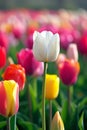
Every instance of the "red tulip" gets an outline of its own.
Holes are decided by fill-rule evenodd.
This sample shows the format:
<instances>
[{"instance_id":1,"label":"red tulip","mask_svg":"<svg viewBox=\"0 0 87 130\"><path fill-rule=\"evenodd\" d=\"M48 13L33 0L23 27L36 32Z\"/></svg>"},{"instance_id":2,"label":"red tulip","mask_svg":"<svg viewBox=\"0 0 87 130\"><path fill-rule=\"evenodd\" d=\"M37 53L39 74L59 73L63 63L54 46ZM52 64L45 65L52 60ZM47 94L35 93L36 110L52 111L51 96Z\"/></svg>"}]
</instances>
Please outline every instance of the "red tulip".
<instances>
[{"instance_id":1,"label":"red tulip","mask_svg":"<svg viewBox=\"0 0 87 130\"><path fill-rule=\"evenodd\" d=\"M6 62L6 51L4 47L0 47L0 68L3 68L5 66Z\"/></svg>"},{"instance_id":2,"label":"red tulip","mask_svg":"<svg viewBox=\"0 0 87 130\"><path fill-rule=\"evenodd\" d=\"M59 63L58 66L59 76L62 81L65 85L71 85L75 83L77 79L80 69L80 67L79 62L72 60L65 59L64 61Z\"/></svg>"},{"instance_id":3,"label":"red tulip","mask_svg":"<svg viewBox=\"0 0 87 130\"><path fill-rule=\"evenodd\" d=\"M43 74L44 67L42 62L38 62L35 58L33 54L33 51L27 48L26 49L22 49L17 55L19 65L20 64L24 67L27 75L39 76Z\"/></svg>"},{"instance_id":4,"label":"red tulip","mask_svg":"<svg viewBox=\"0 0 87 130\"><path fill-rule=\"evenodd\" d=\"M18 83L20 91L21 90L24 88L26 78L25 74L25 70L21 65L17 64L18 65L14 64L10 64L6 69L3 75L4 80L14 80Z\"/></svg>"}]
</instances>

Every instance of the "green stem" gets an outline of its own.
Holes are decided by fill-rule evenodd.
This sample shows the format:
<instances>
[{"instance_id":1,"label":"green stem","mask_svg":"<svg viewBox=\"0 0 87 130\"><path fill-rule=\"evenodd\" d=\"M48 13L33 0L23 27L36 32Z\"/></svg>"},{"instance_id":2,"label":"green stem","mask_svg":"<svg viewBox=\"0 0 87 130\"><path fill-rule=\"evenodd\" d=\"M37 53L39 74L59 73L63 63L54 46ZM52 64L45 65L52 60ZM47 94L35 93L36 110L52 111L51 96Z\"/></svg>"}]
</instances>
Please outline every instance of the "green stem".
<instances>
[{"instance_id":1,"label":"green stem","mask_svg":"<svg viewBox=\"0 0 87 130\"><path fill-rule=\"evenodd\" d=\"M70 86L68 86L67 89L68 103L68 113L70 117L71 108L70 103L71 105L71 95L70 90Z\"/></svg>"},{"instance_id":2,"label":"green stem","mask_svg":"<svg viewBox=\"0 0 87 130\"><path fill-rule=\"evenodd\" d=\"M12 130L16 130L16 114L11 117L11 122L10 120L11 124L11 128Z\"/></svg>"},{"instance_id":3,"label":"green stem","mask_svg":"<svg viewBox=\"0 0 87 130\"><path fill-rule=\"evenodd\" d=\"M28 86L28 105L29 111L29 115L31 122L33 120L32 111L32 105L30 92L30 85L28 84L27 88Z\"/></svg>"},{"instance_id":4,"label":"green stem","mask_svg":"<svg viewBox=\"0 0 87 130\"><path fill-rule=\"evenodd\" d=\"M8 117L7 120L7 130L10 130L10 117Z\"/></svg>"},{"instance_id":5,"label":"green stem","mask_svg":"<svg viewBox=\"0 0 87 130\"><path fill-rule=\"evenodd\" d=\"M47 68L47 64L48 63L44 62L44 71L43 78L42 91L42 130L46 130L46 125L45 112L45 84L46 76Z\"/></svg>"},{"instance_id":6,"label":"green stem","mask_svg":"<svg viewBox=\"0 0 87 130\"><path fill-rule=\"evenodd\" d=\"M50 118L49 123L49 130L51 129L51 125L52 117L52 100L49 100L49 114Z\"/></svg>"}]
</instances>

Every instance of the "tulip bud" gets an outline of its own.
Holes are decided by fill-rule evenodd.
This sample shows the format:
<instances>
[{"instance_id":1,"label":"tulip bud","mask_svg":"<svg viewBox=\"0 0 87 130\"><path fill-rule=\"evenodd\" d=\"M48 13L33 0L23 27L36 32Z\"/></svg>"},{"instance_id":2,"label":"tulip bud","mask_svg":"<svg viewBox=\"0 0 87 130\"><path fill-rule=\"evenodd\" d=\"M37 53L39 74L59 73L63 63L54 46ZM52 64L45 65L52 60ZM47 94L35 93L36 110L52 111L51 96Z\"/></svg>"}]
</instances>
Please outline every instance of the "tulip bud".
<instances>
[{"instance_id":1,"label":"tulip bud","mask_svg":"<svg viewBox=\"0 0 87 130\"><path fill-rule=\"evenodd\" d=\"M48 99L54 99L58 96L59 90L59 78L55 75L48 75L47 73L46 78L46 96L44 96Z\"/></svg>"},{"instance_id":2,"label":"tulip bud","mask_svg":"<svg viewBox=\"0 0 87 130\"><path fill-rule=\"evenodd\" d=\"M0 47L0 68L3 68L5 66L6 62L6 51L4 47Z\"/></svg>"},{"instance_id":3,"label":"tulip bud","mask_svg":"<svg viewBox=\"0 0 87 130\"><path fill-rule=\"evenodd\" d=\"M45 62L54 61L57 59L60 49L60 43L59 45L60 39L58 34L53 34L52 32L48 31L44 31L40 33L36 31L35 31L33 35L33 39L34 43L33 46L33 50L35 58L39 61Z\"/></svg>"},{"instance_id":4,"label":"tulip bud","mask_svg":"<svg viewBox=\"0 0 87 130\"><path fill-rule=\"evenodd\" d=\"M19 65L20 64L24 67L27 75L37 76L41 76L42 75L44 70L44 66L43 62L38 62L35 58L33 54L33 51L27 48L26 49L22 49L17 55Z\"/></svg>"},{"instance_id":5,"label":"tulip bud","mask_svg":"<svg viewBox=\"0 0 87 130\"><path fill-rule=\"evenodd\" d=\"M67 57L70 59L74 59L72 60L78 61L78 54L77 45L75 44L71 44L68 46L67 53Z\"/></svg>"},{"instance_id":6,"label":"tulip bud","mask_svg":"<svg viewBox=\"0 0 87 130\"><path fill-rule=\"evenodd\" d=\"M24 88L26 78L25 71L25 70L21 65L17 64L18 65L14 64L10 64L6 69L3 75L3 79L6 80L14 80L18 83L20 91L21 90Z\"/></svg>"},{"instance_id":7,"label":"tulip bud","mask_svg":"<svg viewBox=\"0 0 87 130\"><path fill-rule=\"evenodd\" d=\"M51 126L51 130L64 130L64 125L60 115L58 111L57 111L54 116L52 122Z\"/></svg>"},{"instance_id":8,"label":"tulip bud","mask_svg":"<svg viewBox=\"0 0 87 130\"><path fill-rule=\"evenodd\" d=\"M0 84L0 114L6 117L12 116L13 115L17 113L19 106L19 87L17 83L13 80L9 80L7 81L6 79L5 81L1 81Z\"/></svg>"}]
</instances>

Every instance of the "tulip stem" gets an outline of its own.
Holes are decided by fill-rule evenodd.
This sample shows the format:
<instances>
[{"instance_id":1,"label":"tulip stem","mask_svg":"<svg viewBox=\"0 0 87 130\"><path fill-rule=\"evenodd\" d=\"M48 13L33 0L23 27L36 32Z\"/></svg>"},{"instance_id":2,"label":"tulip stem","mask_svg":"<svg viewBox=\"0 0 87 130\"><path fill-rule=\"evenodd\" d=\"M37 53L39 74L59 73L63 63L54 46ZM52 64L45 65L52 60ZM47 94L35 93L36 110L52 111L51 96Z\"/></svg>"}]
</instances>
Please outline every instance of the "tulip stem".
<instances>
[{"instance_id":1,"label":"tulip stem","mask_svg":"<svg viewBox=\"0 0 87 130\"><path fill-rule=\"evenodd\" d=\"M29 114L31 122L33 117L32 116L32 104L30 92L30 85L28 85L28 102Z\"/></svg>"},{"instance_id":2,"label":"tulip stem","mask_svg":"<svg viewBox=\"0 0 87 130\"><path fill-rule=\"evenodd\" d=\"M12 116L11 119L10 124L11 122L11 128L12 130L16 130L16 114Z\"/></svg>"},{"instance_id":3,"label":"tulip stem","mask_svg":"<svg viewBox=\"0 0 87 130\"><path fill-rule=\"evenodd\" d=\"M8 117L7 120L7 130L10 130L10 117Z\"/></svg>"},{"instance_id":4,"label":"tulip stem","mask_svg":"<svg viewBox=\"0 0 87 130\"><path fill-rule=\"evenodd\" d=\"M70 86L66 87L69 88L67 90L68 102L68 113L70 117L71 106L70 108L70 105L71 99Z\"/></svg>"},{"instance_id":5,"label":"tulip stem","mask_svg":"<svg viewBox=\"0 0 87 130\"><path fill-rule=\"evenodd\" d=\"M49 100L49 115L50 113L49 117L50 115L49 126L49 130L51 129L51 125L52 117L52 100Z\"/></svg>"},{"instance_id":6,"label":"tulip stem","mask_svg":"<svg viewBox=\"0 0 87 130\"><path fill-rule=\"evenodd\" d=\"M42 91L42 130L46 130L46 125L45 112L45 90L46 92L45 88L46 89L45 85L46 87L45 83L46 77L47 68L47 64L48 63L44 62L44 71L43 78Z\"/></svg>"}]
</instances>

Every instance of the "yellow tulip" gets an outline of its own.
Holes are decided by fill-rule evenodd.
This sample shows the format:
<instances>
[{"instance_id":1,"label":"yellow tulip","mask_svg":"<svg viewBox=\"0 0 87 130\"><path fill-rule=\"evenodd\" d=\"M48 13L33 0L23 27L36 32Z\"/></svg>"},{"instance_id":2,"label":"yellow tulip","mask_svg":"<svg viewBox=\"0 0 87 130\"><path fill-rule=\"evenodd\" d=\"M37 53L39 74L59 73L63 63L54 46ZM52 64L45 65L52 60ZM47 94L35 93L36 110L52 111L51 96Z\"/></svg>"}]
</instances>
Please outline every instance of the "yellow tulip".
<instances>
[{"instance_id":1,"label":"yellow tulip","mask_svg":"<svg viewBox=\"0 0 87 130\"><path fill-rule=\"evenodd\" d=\"M58 75L48 75L47 73L46 78L46 98L49 99L54 99L58 96L59 90L59 81L60 81L58 77L56 76Z\"/></svg>"},{"instance_id":2,"label":"yellow tulip","mask_svg":"<svg viewBox=\"0 0 87 130\"><path fill-rule=\"evenodd\" d=\"M7 117L11 116L17 113L19 106L19 87L17 83L13 80L3 80L5 81L1 81L0 84L0 114Z\"/></svg>"}]
</instances>

